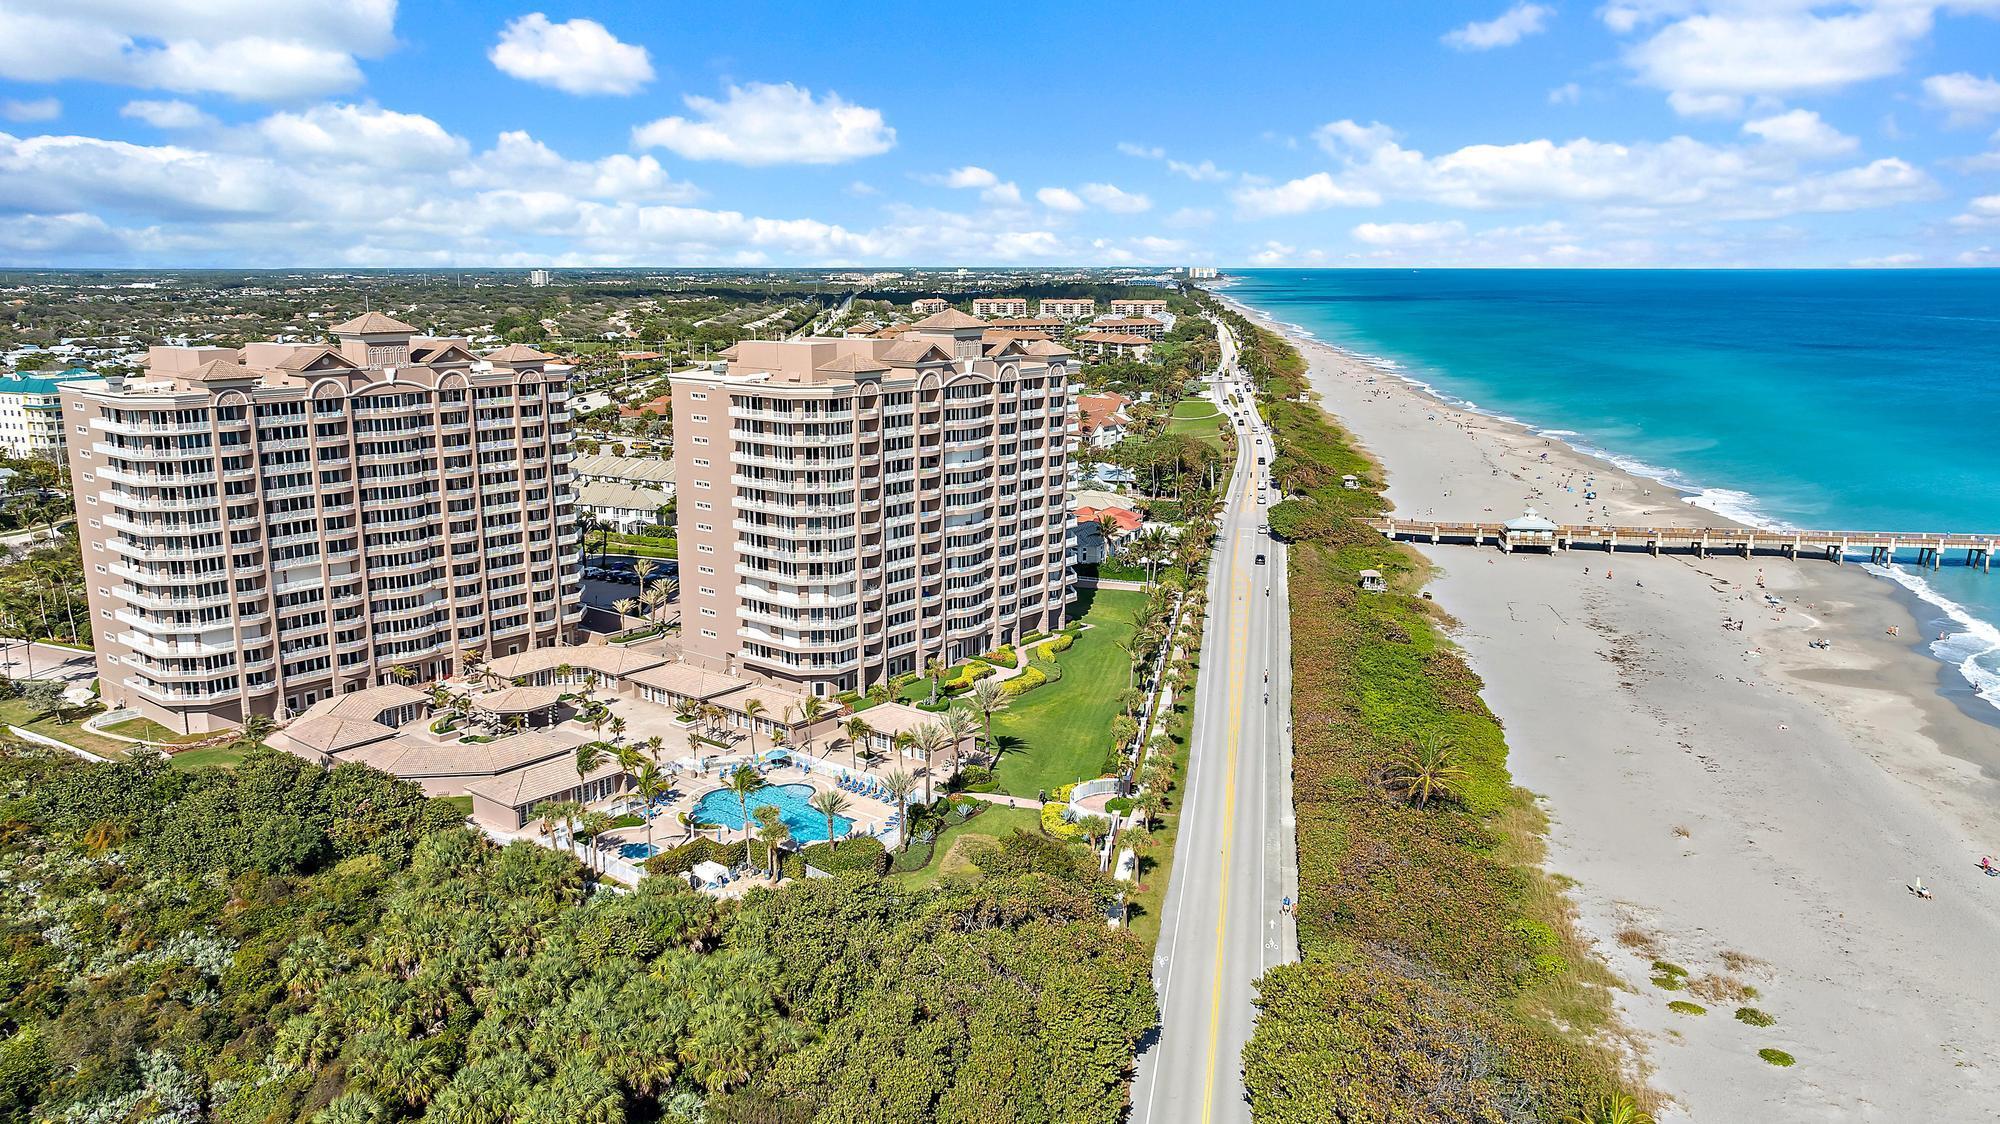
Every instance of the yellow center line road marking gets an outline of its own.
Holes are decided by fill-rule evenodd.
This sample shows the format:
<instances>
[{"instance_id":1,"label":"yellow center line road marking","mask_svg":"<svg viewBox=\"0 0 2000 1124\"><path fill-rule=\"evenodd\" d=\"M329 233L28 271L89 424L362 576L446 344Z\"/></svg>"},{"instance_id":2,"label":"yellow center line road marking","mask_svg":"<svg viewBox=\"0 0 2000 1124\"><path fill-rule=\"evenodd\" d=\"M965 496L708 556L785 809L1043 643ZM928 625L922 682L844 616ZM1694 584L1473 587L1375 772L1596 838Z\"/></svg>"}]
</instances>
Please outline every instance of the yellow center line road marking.
<instances>
[{"instance_id":1,"label":"yellow center line road marking","mask_svg":"<svg viewBox=\"0 0 2000 1124\"><path fill-rule=\"evenodd\" d=\"M1204 1124L1212 1119L1225 965L1237 758L1240 747L1243 691L1246 685L1251 582L1243 566L1245 537L1239 537L1232 555L1231 570L1234 576L1230 660L1230 687L1226 726L1224 809L1221 836L1221 875L1215 938L1216 942L1205 1072L1202 1117ZM1254 473L1247 476L1246 497L1254 485Z\"/></svg>"}]
</instances>

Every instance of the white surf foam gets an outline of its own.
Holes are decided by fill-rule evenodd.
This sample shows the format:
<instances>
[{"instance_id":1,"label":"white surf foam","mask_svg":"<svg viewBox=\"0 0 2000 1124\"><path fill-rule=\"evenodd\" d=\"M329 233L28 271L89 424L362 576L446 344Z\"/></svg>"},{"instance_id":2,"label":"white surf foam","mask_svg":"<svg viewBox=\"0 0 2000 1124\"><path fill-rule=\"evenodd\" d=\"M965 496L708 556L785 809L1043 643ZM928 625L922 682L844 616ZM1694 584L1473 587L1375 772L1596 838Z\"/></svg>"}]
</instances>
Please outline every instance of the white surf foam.
<instances>
[{"instance_id":1,"label":"white surf foam","mask_svg":"<svg viewBox=\"0 0 2000 1124\"><path fill-rule=\"evenodd\" d=\"M1939 660L1955 667L1979 697L2000 709L2000 627L1977 617L1962 606L1937 591L1925 578L1898 565L1881 566L1865 563L1864 569L1894 582L1941 611L1957 626L1957 631L1949 631L1929 646L1930 653Z\"/></svg>"}]
</instances>

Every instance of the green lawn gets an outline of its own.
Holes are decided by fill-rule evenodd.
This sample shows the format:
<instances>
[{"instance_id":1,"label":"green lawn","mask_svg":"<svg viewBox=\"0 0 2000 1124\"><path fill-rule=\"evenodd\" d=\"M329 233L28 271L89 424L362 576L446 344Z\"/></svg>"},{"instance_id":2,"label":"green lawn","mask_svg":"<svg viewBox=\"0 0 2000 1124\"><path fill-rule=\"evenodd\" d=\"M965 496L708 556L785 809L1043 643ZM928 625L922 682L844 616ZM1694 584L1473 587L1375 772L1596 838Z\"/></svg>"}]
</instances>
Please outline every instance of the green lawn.
<instances>
[{"instance_id":1,"label":"green lawn","mask_svg":"<svg viewBox=\"0 0 2000 1124\"><path fill-rule=\"evenodd\" d=\"M105 757L123 757L127 744L83 729L81 722L102 710L96 706L66 711L63 716L67 721L39 717L22 699L0 700L0 724L17 726Z\"/></svg>"},{"instance_id":2,"label":"green lawn","mask_svg":"<svg viewBox=\"0 0 2000 1124\"><path fill-rule=\"evenodd\" d=\"M1220 448L1224 445L1220 430L1222 415L1213 403L1204 398L1187 398L1176 404L1172 419L1167 426L1167 432L1193 436Z\"/></svg>"},{"instance_id":3,"label":"green lawn","mask_svg":"<svg viewBox=\"0 0 2000 1124\"><path fill-rule=\"evenodd\" d=\"M972 843L967 843L954 855L954 845L967 841L998 841L1018 830L1040 831L1040 818L1038 810L993 805L974 818L944 830L935 842L931 861L923 868L892 876L898 881L913 887L929 886L948 873L975 869L965 855Z\"/></svg>"},{"instance_id":4,"label":"green lawn","mask_svg":"<svg viewBox=\"0 0 2000 1124\"><path fill-rule=\"evenodd\" d=\"M168 759L173 768L188 770L210 767L232 768L242 760L243 752L230 744L190 750L175 754Z\"/></svg>"},{"instance_id":5,"label":"green lawn","mask_svg":"<svg viewBox=\"0 0 2000 1124\"><path fill-rule=\"evenodd\" d=\"M602 553L642 556L670 559L677 559L677 540L672 538L616 534L609 534L608 541L593 535L592 545L601 547Z\"/></svg>"},{"instance_id":6,"label":"green lawn","mask_svg":"<svg viewBox=\"0 0 2000 1124\"><path fill-rule=\"evenodd\" d=\"M1064 784L1098 776L1109 745L1110 722L1120 711L1118 696L1128 685L1129 657L1118 645L1132 635L1131 617L1145 605L1145 594L1134 590L1081 589L1077 607L1093 627L1079 634L1073 648L1057 657L1064 677L1021 696L994 718L994 732L1004 748L997 776L1001 792L1030 797Z\"/></svg>"},{"instance_id":7,"label":"green lawn","mask_svg":"<svg viewBox=\"0 0 2000 1124\"><path fill-rule=\"evenodd\" d=\"M107 732L151 742L166 744L205 740L215 735L211 733L179 734L150 719L136 718L102 727Z\"/></svg>"}]
</instances>

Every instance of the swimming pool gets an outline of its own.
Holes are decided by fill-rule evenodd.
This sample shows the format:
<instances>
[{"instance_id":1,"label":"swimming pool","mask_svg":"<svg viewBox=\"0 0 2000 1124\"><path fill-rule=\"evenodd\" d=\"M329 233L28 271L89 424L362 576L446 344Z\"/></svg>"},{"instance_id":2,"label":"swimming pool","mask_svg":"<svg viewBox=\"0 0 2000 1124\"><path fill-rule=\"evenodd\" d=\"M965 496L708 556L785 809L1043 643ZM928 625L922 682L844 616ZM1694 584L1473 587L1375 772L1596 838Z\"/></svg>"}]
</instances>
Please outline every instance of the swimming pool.
<instances>
[{"instance_id":1,"label":"swimming pool","mask_svg":"<svg viewBox=\"0 0 2000 1124\"><path fill-rule=\"evenodd\" d=\"M812 808L808 802L814 791L811 785L796 783L764 787L751 794L747 800L753 825L757 807L773 806L791 832L793 840L800 843L820 842L826 839L827 820L824 814ZM697 802L696 811L704 822L739 831L744 827L742 806L736 794L729 789L719 789L706 794ZM833 819L836 837L851 835L854 820L837 814Z\"/></svg>"}]
</instances>

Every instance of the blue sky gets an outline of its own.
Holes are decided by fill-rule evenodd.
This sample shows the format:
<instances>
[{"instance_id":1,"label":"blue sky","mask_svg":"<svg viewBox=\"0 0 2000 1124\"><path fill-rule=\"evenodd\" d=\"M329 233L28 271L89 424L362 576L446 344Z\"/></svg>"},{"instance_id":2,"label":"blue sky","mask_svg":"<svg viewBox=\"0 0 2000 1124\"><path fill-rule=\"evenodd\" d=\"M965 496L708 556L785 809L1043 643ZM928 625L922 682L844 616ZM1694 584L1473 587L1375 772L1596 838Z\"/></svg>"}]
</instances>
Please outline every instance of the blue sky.
<instances>
[{"instance_id":1,"label":"blue sky","mask_svg":"<svg viewBox=\"0 0 2000 1124\"><path fill-rule=\"evenodd\" d=\"M1394 265L2000 265L2000 0L1616 0L1606 3L1104 5L1058 9L927 4L799 5L417 3L365 0L0 0L0 265L260 266L1041 264Z\"/></svg>"}]
</instances>

